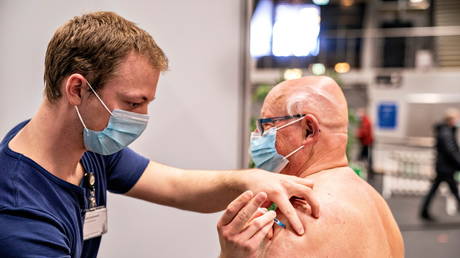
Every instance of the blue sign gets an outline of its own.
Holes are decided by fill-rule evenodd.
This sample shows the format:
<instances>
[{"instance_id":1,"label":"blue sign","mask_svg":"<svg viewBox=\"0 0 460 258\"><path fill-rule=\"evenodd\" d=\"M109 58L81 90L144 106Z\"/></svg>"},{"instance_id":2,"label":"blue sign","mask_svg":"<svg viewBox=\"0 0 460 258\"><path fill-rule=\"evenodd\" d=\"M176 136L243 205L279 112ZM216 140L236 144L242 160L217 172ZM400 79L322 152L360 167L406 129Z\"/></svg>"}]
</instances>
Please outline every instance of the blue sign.
<instances>
[{"instance_id":1,"label":"blue sign","mask_svg":"<svg viewBox=\"0 0 460 258\"><path fill-rule=\"evenodd\" d=\"M397 125L397 116L398 108L396 103L386 102L385 103L381 103L379 104L377 109L378 115L378 125L380 129L396 129Z\"/></svg>"}]
</instances>

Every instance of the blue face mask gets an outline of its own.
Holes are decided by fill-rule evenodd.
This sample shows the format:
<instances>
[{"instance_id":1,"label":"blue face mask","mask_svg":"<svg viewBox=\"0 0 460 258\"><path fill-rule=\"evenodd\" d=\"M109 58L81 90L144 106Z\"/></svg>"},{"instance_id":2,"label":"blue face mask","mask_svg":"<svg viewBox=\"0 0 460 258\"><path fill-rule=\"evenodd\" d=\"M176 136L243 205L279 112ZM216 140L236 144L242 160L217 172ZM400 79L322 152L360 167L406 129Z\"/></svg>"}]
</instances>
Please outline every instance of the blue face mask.
<instances>
[{"instance_id":1,"label":"blue face mask","mask_svg":"<svg viewBox=\"0 0 460 258\"><path fill-rule=\"evenodd\" d=\"M272 127L261 136L260 133L252 132L251 135L250 149L251 155L256 167L258 168L277 173L281 171L289 162L288 158L295 153L304 147L303 145L293 151L287 155L283 156L277 152L275 144L276 144L276 135L277 131L283 128L293 124L303 119L304 117L298 119L284 125L278 128Z\"/></svg>"},{"instance_id":2,"label":"blue face mask","mask_svg":"<svg viewBox=\"0 0 460 258\"><path fill-rule=\"evenodd\" d=\"M78 116L84 127L83 137L85 148L89 151L104 155L111 155L121 150L126 147L136 139L139 137L146 127L148 122L149 116L132 112L117 109L110 111L103 101L94 90L89 83L87 84L105 108L111 115L107 127L101 131L96 131L88 129L81 116L77 106L75 106Z\"/></svg>"}]
</instances>

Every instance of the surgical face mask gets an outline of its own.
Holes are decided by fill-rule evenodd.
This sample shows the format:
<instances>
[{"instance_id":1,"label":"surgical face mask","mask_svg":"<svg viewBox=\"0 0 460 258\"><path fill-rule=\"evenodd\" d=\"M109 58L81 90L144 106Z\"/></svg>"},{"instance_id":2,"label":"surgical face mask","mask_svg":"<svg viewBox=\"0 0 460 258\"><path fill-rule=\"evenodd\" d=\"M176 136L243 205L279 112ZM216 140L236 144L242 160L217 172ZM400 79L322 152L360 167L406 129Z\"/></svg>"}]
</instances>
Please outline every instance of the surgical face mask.
<instances>
[{"instance_id":1,"label":"surgical face mask","mask_svg":"<svg viewBox=\"0 0 460 258\"><path fill-rule=\"evenodd\" d=\"M256 132L251 133L250 151L251 155L256 167L262 169L273 172L279 173L289 162L288 158L300 150L304 147L303 145L293 151L287 155L283 156L277 152L275 144L276 144L276 137L277 131L288 126L293 124L303 119L305 117L302 117L277 128L273 127L260 136L260 133Z\"/></svg>"},{"instance_id":2,"label":"surgical face mask","mask_svg":"<svg viewBox=\"0 0 460 258\"><path fill-rule=\"evenodd\" d=\"M148 122L149 116L132 112L116 109L111 112L108 108L89 83L87 84L104 107L110 114L110 118L107 127L101 131L96 131L88 129L82 118L77 106L75 106L76 111L81 122L84 127L83 137L85 148L89 151L104 155L109 155L117 152L128 146L132 142L139 137L146 127Z\"/></svg>"}]
</instances>

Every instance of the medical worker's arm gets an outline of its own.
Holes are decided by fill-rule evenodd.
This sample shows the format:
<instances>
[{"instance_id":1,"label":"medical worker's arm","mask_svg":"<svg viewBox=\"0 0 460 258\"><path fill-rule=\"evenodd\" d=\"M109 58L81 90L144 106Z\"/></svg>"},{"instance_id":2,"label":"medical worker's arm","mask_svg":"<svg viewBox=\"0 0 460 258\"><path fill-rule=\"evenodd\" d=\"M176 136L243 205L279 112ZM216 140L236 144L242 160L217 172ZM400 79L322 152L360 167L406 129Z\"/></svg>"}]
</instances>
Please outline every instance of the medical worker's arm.
<instances>
[{"instance_id":1,"label":"medical worker's arm","mask_svg":"<svg viewBox=\"0 0 460 258\"><path fill-rule=\"evenodd\" d=\"M272 173L257 169L218 171L187 170L171 167L151 161L140 178L127 194L129 196L160 204L176 207L182 209L203 212L214 212L222 210L234 199L244 191L250 190L255 194L262 192L267 193L269 201L277 204L280 210L288 219L299 234L303 234L303 227L289 199L294 196L305 199L311 207L313 216L319 217L319 205L312 192L313 183L309 180L297 177Z\"/></svg>"}]
</instances>

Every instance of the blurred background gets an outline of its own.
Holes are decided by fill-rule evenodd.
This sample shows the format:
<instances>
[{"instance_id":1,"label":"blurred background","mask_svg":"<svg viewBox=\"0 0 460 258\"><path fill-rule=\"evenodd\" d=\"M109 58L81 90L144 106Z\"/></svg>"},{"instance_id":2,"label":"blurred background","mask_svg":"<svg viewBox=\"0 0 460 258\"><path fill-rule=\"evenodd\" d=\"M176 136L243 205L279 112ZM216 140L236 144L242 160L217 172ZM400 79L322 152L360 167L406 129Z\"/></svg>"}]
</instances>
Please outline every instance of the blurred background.
<instances>
[{"instance_id":1,"label":"blurred background","mask_svg":"<svg viewBox=\"0 0 460 258\"><path fill-rule=\"evenodd\" d=\"M446 109L452 107L460 108L460 0L231 0L157 1L88 0L76 1L44 0L40 1L0 0L0 135L4 134L16 124L32 116L42 100L44 56L47 44L57 27L73 17L89 11L104 10L116 12L148 31L169 57L172 67L160 79L156 100L150 107L151 123L140 139L133 144L133 148L147 157L172 166L197 169L235 169L251 166L248 151L249 135L267 92L280 81L308 75L328 75L340 84L348 100L350 116L348 155L351 167L381 193L389 204L404 236L407 257L460 257L460 217L456 211L456 203L445 184L441 184L430 210L436 221L427 223L419 218L420 202L429 189L434 175L434 151L433 125L441 120ZM103 239L99 257L218 257L219 248L215 226L220 214L200 214L182 211L114 195L109 195L109 232ZM367 140L368 155L362 154L363 134Z\"/></svg>"},{"instance_id":2,"label":"blurred background","mask_svg":"<svg viewBox=\"0 0 460 258\"><path fill-rule=\"evenodd\" d=\"M343 89L349 104L349 141L347 149L351 167L379 191L388 202L402 231L406 247L406 257L460 257L460 217L457 212L457 203L445 183L440 186L429 210L436 221L422 220L419 216L423 197L427 194L435 174L434 164L435 158L433 126L442 121L446 108L460 108L459 80L460 62L460 0L332 0L255 0L250 3L250 57L248 61L250 106L247 114L251 129L267 93L277 82L307 75L326 75L335 79ZM362 145L368 145L368 155L362 153Z\"/></svg>"}]
</instances>

